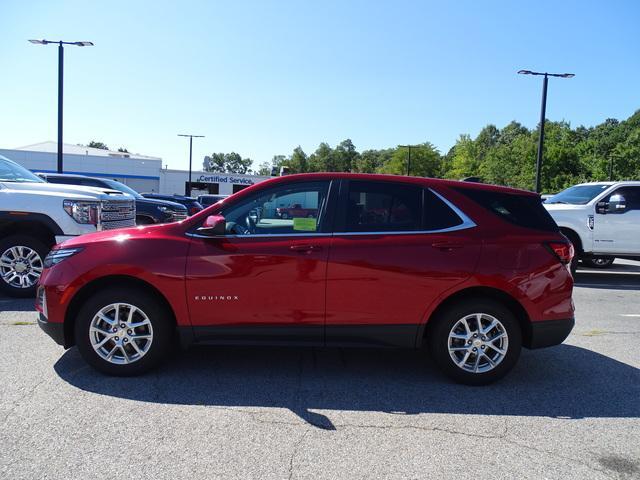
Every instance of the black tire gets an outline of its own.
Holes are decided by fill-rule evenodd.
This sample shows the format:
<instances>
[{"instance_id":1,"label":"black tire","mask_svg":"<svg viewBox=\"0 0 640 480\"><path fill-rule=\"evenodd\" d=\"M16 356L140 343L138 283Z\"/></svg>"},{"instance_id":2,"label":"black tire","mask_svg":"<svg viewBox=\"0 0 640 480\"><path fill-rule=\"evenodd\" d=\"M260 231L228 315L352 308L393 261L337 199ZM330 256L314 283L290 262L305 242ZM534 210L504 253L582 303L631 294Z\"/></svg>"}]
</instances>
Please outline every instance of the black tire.
<instances>
[{"instance_id":1,"label":"black tire","mask_svg":"<svg viewBox=\"0 0 640 480\"><path fill-rule=\"evenodd\" d=\"M427 334L427 341L430 353L435 362L445 374L457 382L468 385L486 385L501 379L513 368L519 358L522 342L522 335L519 323L512 312L503 305L493 300L479 297L465 299L449 306L438 313L430 322ZM474 373L463 369L456 364L449 353L449 334L457 323L465 317L476 313L480 313L492 316L500 322L506 331L508 342L505 355L493 369L483 372ZM487 348L485 352L493 351ZM473 359L474 354L468 358ZM494 350L493 355L498 354Z\"/></svg>"},{"instance_id":2,"label":"black tire","mask_svg":"<svg viewBox=\"0 0 640 480\"><path fill-rule=\"evenodd\" d=\"M602 269L610 267L615 261L615 257L605 256L597 256L584 258L582 260L583 265L591 268L595 268Z\"/></svg>"},{"instance_id":3,"label":"black tire","mask_svg":"<svg viewBox=\"0 0 640 480\"><path fill-rule=\"evenodd\" d=\"M153 219L149 217L145 216L137 216L136 219L136 225L150 225L155 223Z\"/></svg>"},{"instance_id":4,"label":"black tire","mask_svg":"<svg viewBox=\"0 0 640 480\"><path fill-rule=\"evenodd\" d=\"M157 297L143 290L119 287L96 292L82 306L75 320L74 331L76 344L81 355L86 362L99 371L108 375L119 376L130 376L142 374L154 368L167 358L170 350L173 333L172 321L171 317ZM148 318L151 323L153 335L152 342L147 352L137 360L127 364L115 364L104 359L96 352L91 344L90 333L90 326L93 318L103 308L116 303L124 303L132 305L141 310ZM108 347L114 344L107 342Z\"/></svg>"},{"instance_id":5,"label":"black tire","mask_svg":"<svg viewBox=\"0 0 640 480\"><path fill-rule=\"evenodd\" d=\"M287 219L289 218L289 214L285 212L286 213L282 213L281 218L283 219Z\"/></svg>"},{"instance_id":6,"label":"black tire","mask_svg":"<svg viewBox=\"0 0 640 480\"><path fill-rule=\"evenodd\" d=\"M34 251L39 255L39 260L33 265L38 265L41 269L45 258L50 249L47 245L37 238L29 235L16 234L0 239L0 258L2 258L3 254L13 247L27 247ZM34 297L37 289L37 282L28 287L18 287L10 284L3 274L7 270L0 265L0 290L12 297ZM39 279L39 273L36 278ZM36 277L29 277L32 279Z\"/></svg>"}]
</instances>

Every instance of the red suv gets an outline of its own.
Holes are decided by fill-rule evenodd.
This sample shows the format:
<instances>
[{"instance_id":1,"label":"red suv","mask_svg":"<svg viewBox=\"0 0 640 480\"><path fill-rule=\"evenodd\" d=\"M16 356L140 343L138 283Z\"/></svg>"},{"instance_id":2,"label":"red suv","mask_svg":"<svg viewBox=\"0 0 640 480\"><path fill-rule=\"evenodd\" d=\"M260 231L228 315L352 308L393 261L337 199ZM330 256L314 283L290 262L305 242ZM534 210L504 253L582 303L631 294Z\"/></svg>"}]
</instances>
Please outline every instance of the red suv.
<instances>
[{"instance_id":1,"label":"red suv","mask_svg":"<svg viewBox=\"0 0 640 480\"><path fill-rule=\"evenodd\" d=\"M436 363L453 379L468 384L485 384L504 376L516 363L522 346L536 348L560 344L574 326L573 281L569 269L574 250L542 205L539 195L514 189L463 182L395 176L324 173L280 177L252 186L181 222L89 234L56 246L46 259L36 303L41 328L66 349L75 344L86 361L102 372L117 375L139 374L162 362L176 338L183 347L193 343L222 344L287 344L323 346L427 347ZM281 219L277 206L297 204L317 212L313 217Z\"/></svg>"}]
</instances>

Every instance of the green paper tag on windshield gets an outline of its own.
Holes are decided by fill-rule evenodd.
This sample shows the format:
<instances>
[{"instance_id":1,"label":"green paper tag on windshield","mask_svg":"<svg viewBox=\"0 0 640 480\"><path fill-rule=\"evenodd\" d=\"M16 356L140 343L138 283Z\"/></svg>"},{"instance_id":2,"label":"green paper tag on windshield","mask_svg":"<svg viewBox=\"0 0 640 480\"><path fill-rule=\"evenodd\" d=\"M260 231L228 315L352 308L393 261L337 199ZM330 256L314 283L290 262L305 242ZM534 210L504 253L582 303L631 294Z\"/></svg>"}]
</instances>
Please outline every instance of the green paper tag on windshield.
<instances>
[{"instance_id":1,"label":"green paper tag on windshield","mask_svg":"<svg viewBox=\"0 0 640 480\"><path fill-rule=\"evenodd\" d=\"M317 222L315 218L293 218L293 231L317 231Z\"/></svg>"}]
</instances>

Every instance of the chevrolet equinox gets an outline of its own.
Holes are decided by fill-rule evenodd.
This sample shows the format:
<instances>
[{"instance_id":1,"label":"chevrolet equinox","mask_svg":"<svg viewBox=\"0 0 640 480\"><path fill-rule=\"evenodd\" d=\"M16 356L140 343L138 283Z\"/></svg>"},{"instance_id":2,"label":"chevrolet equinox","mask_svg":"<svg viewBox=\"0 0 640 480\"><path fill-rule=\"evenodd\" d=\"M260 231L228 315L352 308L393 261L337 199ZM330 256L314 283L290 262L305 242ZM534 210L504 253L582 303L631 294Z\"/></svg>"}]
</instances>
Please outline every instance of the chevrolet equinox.
<instances>
[{"instance_id":1,"label":"chevrolet equinox","mask_svg":"<svg viewBox=\"0 0 640 480\"><path fill-rule=\"evenodd\" d=\"M278 177L247 188L181 222L86 234L55 246L45 260L36 302L41 328L65 348L76 345L85 361L104 373L123 376L144 373L166 358L172 343L245 344L427 348L436 364L455 381L474 385L490 383L504 376L516 363L522 347L537 348L560 344L574 326L573 281L569 268L574 250L534 193L497 186L423 178L362 174L320 173ZM284 217L278 213L292 205L300 205L305 215Z\"/></svg>"}]
</instances>

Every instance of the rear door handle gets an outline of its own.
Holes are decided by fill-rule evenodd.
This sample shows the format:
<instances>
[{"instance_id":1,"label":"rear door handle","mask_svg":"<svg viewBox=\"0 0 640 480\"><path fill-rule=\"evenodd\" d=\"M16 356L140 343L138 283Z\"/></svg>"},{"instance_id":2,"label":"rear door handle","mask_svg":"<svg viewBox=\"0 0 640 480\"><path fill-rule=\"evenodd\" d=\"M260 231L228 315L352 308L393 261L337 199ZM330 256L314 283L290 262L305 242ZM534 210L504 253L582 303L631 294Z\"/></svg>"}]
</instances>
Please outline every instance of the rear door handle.
<instances>
[{"instance_id":1,"label":"rear door handle","mask_svg":"<svg viewBox=\"0 0 640 480\"><path fill-rule=\"evenodd\" d=\"M313 251L317 251L321 249L321 247L316 245L305 244L302 244L298 245L292 245L290 246L290 250L302 253L309 253Z\"/></svg>"},{"instance_id":2,"label":"rear door handle","mask_svg":"<svg viewBox=\"0 0 640 480\"><path fill-rule=\"evenodd\" d=\"M456 249L463 248L465 244L452 242L442 241L444 242L436 242L432 243L432 247L445 251L450 251Z\"/></svg>"}]
</instances>

